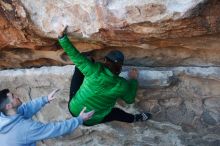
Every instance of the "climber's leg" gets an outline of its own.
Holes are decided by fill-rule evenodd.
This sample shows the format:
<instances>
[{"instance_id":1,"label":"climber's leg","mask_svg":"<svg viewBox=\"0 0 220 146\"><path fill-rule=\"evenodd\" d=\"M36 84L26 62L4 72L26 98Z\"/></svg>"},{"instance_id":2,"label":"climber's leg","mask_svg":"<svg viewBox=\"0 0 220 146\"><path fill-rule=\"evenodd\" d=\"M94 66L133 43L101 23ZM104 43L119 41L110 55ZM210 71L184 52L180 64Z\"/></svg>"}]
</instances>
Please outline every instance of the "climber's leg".
<instances>
[{"instance_id":1,"label":"climber's leg","mask_svg":"<svg viewBox=\"0 0 220 146\"><path fill-rule=\"evenodd\" d=\"M135 114L135 115L128 113L119 108L113 108L111 112L105 117L101 123L103 123L113 121L118 121L130 123L135 122L142 121L146 121L150 119L151 119L152 115L152 114L146 112L146 113Z\"/></svg>"},{"instance_id":2,"label":"climber's leg","mask_svg":"<svg viewBox=\"0 0 220 146\"><path fill-rule=\"evenodd\" d=\"M84 76L79 69L75 66L75 70L72 77L70 86L69 101L70 102L72 98L73 98L75 94L79 89L84 79Z\"/></svg>"}]
</instances>

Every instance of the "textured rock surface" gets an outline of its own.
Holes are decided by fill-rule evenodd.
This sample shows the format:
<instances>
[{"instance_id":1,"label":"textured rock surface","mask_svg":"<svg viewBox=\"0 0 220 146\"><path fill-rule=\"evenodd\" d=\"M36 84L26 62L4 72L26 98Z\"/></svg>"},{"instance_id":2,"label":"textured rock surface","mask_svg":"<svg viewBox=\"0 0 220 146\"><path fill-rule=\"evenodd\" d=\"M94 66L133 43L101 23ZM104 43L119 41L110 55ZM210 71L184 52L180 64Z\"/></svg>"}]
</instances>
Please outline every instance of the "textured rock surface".
<instances>
[{"instance_id":1,"label":"textured rock surface","mask_svg":"<svg viewBox=\"0 0 220 146\"><path fill-rule=\"evenodd\" d=\"M69 24L68 30L76 47L81 51L87 51L94 50L97 57L103 56L109 50L116 48L125 52L127 65L154 66L218 66L220 61L218 56L220 55L219 49L219 45L220 18L219 14L220 4L219 0L199 0L195 1L191 0L163 0L154 1L150 0L126 1L87 1L55 0L51 1L39 0L34 2L30 0L13 1L11 0L3 0L0 4L0 60L0 68L21 68L34 66L71 64L64 54L57 43L56 39L51 39L56 36L56 31L59 24ZM90 37L86 38L82 38L83 35Z\"/></svg>"},{"instance_id":2,"label":"textured rock surface","mask_svg":"<svg viewBox=\"0 0 220 146\"><path fill-rule=\"evenodd\" d=\"M172 19L176 20L177 19L186 17L190 16L190 12L197 6L205 0L199 0L195 1L191 0L184 1L170 0L157 1L147 0L148 1L138 0L135 1L131 0L123 0L119 1L113 0L87 0L83 1L59 0L47 1L43 0L39 0L34 3L30 0L21 0L21 1L29 13L32 20L41 30L49 35L56 33L56 29L60 24L67 25L72 27L71 31L80 32L84 36L88 36L97 32L102 28L111 28L122 27L128 24L138 23L145 22L157 22Z\"/></svg>"},{"instance_id":3,"label":"textured rock surface","mask_svg":"<svg viewBox=\"0 0 220 146\"><path fill-rule=\"evenodd\" d=\"M142 145L159 146L184 146L189 145L212 146L218 146L220 142L220 103L220 93L219 89L220 83L220 67L214 67L205 68L201 67L182 67L166 68L147 68L148 72L142 73L141 77L147 76L152 79L149 81L153 88L140 88L135 103L131 105L127 105L120 101L116 105L129 112L136 113L139 111L151 111L154 115L153 119L145 123L126 124L119 122L114 122L106 124L102 124L91 127L82 127L70 135L56 139L44 141L38 144L42 146L81 145L114 145L118 146L127 145L144 146ZM45 122L64 119L70 117L67 106L67 102L71 75L74 69L74 66L65 66L63 67L44 67L36 69L8 70L0 71L0 89L8 88L22 97L23 101L29 100L42 95L46 95L55 88L60 88L61 90L57 95L57 100L48 105L40 112L36 118L41 121ZM164 76L156 76L156 74L162 74L165 76L171 72L178 80L174 83L162 88ZM161 84L154 84L153 80L162 81ZM126 72L128 68L123 68ZM122 76L126 73L124 72Z\"/></svg>"},{"instance_id":4,"label":"textured rock surface","mask_svg":"<svg viewBox=\"0 0 220 146\"><path fill-rule=\"evenodd\" d=\"M154 112L154 119L146 123L128 124L116 122L89 127L82 127L73 134L61 138L40 142L39 146L84 145L130 145L141 146L145 145L170 146L192 145L207 146L220 146L220 90L220 56L220 0L122 0L118 1L114 0L34 0L0 0L0 71L0 89L9 88L21 96L25 101L40 95L45 95L55 88L61 88L58 98L54 103L47 106L36 118L44 122L63 119L69 117L67 106L68 89L72 71L72 66L19 70L17 68L35 67L72 64L58 44L56 38L58 25L69 25L68 32L72 42L81 52L90 51L94 52L95 59L100 60L109 51L116 48L124 52L126 57L125 65L140 66L141 74L139 80L141 86L146 88L139 88L135 104L129 106L120 101L117 105L131 112L146 111ZM17 70L4 70L12 67ZM126 77L126 71L122 75Z\"/></svg>"}]
</instances>

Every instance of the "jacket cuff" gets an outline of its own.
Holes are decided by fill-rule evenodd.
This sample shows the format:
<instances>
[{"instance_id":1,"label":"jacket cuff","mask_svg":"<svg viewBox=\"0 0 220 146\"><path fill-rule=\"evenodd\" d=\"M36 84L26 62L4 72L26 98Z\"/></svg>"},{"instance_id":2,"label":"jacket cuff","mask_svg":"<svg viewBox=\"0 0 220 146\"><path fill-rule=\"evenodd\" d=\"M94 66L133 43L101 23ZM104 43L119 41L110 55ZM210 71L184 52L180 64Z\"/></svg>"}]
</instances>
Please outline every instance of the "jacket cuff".
<instances>
[{"instance_id":1,"label":"jacket cuff","mask_svg":"<svg viewBox=\"0 0 220 146\"><path fill-rule=\"evenodd\" d=\"M61 35L63 36L58 36L58 39L61 40L67 37L67 35L65 34Z\"/></svg>"},{"instance_id":2,"label":"jacket cuff","mask_svg":"<svg viewBox=\"0 0 220 146\"><path fill-rule=\"evenodd\" d=\"M48 96L43 96L42 99L44 103L49 103L48 98Z\"/></svg>"},{"instance_id":3,"label":"jacket cuff","mask_svg":"<svg viewBox=\"0 0 220 146\"><path fill-rule=\"evenodd\" d=\"M76 118L81 126L83 123L83 119L79 116L77 117Z\"/></svg>"}]
</instances>

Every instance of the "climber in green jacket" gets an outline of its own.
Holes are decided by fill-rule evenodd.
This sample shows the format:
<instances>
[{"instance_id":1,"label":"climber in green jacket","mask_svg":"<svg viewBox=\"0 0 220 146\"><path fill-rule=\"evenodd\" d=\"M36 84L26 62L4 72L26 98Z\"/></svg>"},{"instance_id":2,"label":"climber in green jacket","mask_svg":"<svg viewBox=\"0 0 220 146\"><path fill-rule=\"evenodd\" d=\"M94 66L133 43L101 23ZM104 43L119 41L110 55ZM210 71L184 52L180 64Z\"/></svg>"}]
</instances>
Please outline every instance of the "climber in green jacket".
<instances>
[{"instance_id":1,"label":"climber in green jacket","mask_svg":"<svg viewBox=\"0 0 220 146\"><path fill-rule=\"evenodd\" d=\"M109 53L105 56L105 63L94 62L79 52L70 41L65 32L66 29L59 32L59 42L62 47L76 67L73 76L71 83L70 92L69 109L71 114L75 117L79 115L81 110L85 107L87 108L87 111L95 110L94 116L83 124L90 126L101 123L109 122L114 120L124 122L130 123L138 121L145 121L151 118L151 114L146 112L134 115L126 112L119 108L114 107L118 98L120 98L129 104L134 103L138 85L137 78L138 72L134 69L129 72L129 81L119 76L121 71L124 60L124 56L122 52L116 50Z\"/></svg>"}]
</instances>

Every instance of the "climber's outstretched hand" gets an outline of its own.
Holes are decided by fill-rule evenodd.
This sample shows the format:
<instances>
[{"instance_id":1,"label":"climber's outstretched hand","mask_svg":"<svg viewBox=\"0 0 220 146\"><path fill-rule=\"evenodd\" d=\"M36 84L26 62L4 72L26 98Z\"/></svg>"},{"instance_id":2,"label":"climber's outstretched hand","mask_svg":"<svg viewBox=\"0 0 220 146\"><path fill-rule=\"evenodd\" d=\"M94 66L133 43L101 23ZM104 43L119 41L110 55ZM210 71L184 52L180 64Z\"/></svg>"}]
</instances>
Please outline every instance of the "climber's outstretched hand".
<instances>
[{"instance_id":1,"label":"climber's outstretched hand","mask_svg":"<svg viewBox=\"0 0 220 146\"><path fill-rule=\"evenodd\" d=\"M139 72L138 71L136 68L132 68L129 72L128 75L130 79L137 79L138 77Z\"/></svg>"},{"instance_id":2,"label":"climber's outstretched hand","mask_svg":"<svg viewBox=\"0 0 220 146\"><path fill-rule=\"evenodd\" d=\"M64 35L65 33L66 35L67 31L68 25L63 26L65 25L61 25L57 30L58 34L58 38L62 38Z\"/></svg>"}]
</instances>

